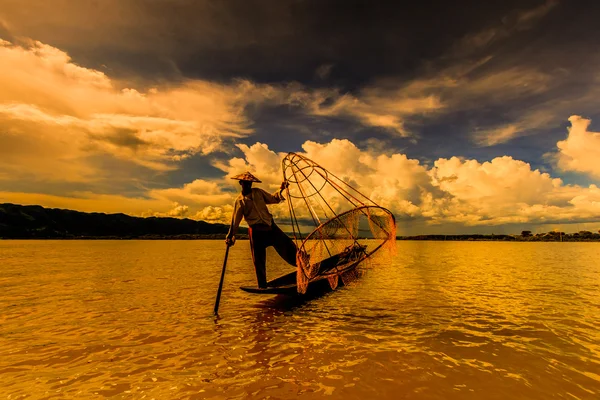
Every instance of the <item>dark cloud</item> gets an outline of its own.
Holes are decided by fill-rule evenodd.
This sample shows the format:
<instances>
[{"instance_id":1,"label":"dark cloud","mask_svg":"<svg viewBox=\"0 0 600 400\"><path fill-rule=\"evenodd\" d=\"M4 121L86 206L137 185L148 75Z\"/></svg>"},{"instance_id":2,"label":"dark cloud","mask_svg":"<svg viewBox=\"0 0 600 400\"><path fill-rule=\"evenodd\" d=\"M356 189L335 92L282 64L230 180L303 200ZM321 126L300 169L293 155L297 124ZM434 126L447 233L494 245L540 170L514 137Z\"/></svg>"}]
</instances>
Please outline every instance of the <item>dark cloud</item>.
<instances>
[{"instance_id":1,"label":"dark cloud","mask_svg":"<svg viewBox=\"0 0 600 400\"><path fill-rule=\"evenodd\" d=\"M444 54L455 43L475 32L481 32L499 25L513 29L537 18L537 14L519 13L519 10L537 10L547 2L539 0L527 0L498 2L464 1L385 2L357 1L240 0L218 1L159 0L151 1L84 0L28 1L26 8L20 0L0 0L4 14L2 19L14 35L28 36L68 51L79 62L98 68L102 66L114 74L144 73L148 78L173 78L179 71L183 76L216 80L229 80L235 77L245 77L259 82L296 81L316 85L321 78L314 72L323 65L334 64L330 80L339 85L351 88L379 76L388 75L409 77L424 64Z\"/></svg>"},{"instance_id":2,"label":"dark cloud","mask_svg":"<svg viewBox=\"0 0 600 400\"><path fill-rule=\"evenodd\" d=\"M164 183L165 187L180 187L199 178L208 180L221 178L224 174L224 171L215 167L214 163L225 163L230 159L232 155L226 153L216 152L209 155L204 155L196 154L179 162L178 170L164 173ZM236 156L240 156L241 152L236 147L232 146L232 150Z\"/></svg>"},{"instance_id":3,"label":"dark cloud","mask_svg":"<svg viewBox=\"0 0 600 400\"><path fill-rule=\"evenodd\" d=\"M319 142L328 141L334 138L355 138L358 130L364 129L354 121L347 118L333 117L316 117L307 115L303 108L286 105L281 106L263 107L252 110L251 116L257 131L251 136L240 140L240 142L249 145L258 142L267 143L272 150L279 152L301 151L301 146L306 140L310 140Z\"/></svg>"},{"instance_id":4,"label":"dark cloud","mask_svg":"<svg viewBox=\"0 0 600 400\"><path fill-rule=\"evenodd\" d=\"M8 41L13 42L14 38L7 27L5 22L1 19L0 20L0 38Z\"/></svg>"},{"instance_id":5,"label":"dark cloud","mask_svg":"<svg viewBox=\"0 0 600 400\"><path fill-rule=\"evenodd\" d=\"M150 143L141 139L138 135L138 131L131 129L115 129L113 133L109 134L100 135L90 134L90 138L96 140L105 141L113 145L120 147L124 147L135 151L142 147L146 147L150 145Z\"/></svg>"},{"instance_id":6,"label":"dark cloud","mask_svg":"<svg viewBox=\"0 0 600 400\"><path fill-rule=\"evenodd\" d=\"M595 3L590 1L570 2L539 0L488 2L465 0L457 2L429 1L411 3L358 1L238 0L219 1L163 0L148 1L84 0L29 1L26 8L20 0L1 0L0 31L33 38L67 51L77 63L99 69L110 76L127 77L128 84L146 85L196 78L228 82L241 77L256 82L300 82L308 87L337 87L343 92L359 93L366 85L376 85L381 94L391 97L408 82L418 79L437 79L445 77L458 80L459 87L432 86L431 92L450 105L447 112L456 113L475 108L479 111L463 123L462 129L492 130L520 119L532 119L539 125L540 113L550 108L557 109L582 97L600 61L592 50L600 28L595 22ZM489 86L476 84L494 76L500 77L495 86L512 86L511 90L491 90ZM522 103L527 104L538 115L526 116ZM560 113L553 119L546 119L546 125L566 118ZM532 121L520 125L520 130L531 130ZM424 131L415 118L415 134ZM436 123L434 115L428 117L427 124ZM324 127L316 131L339 133ZM257 121L256 130L265 130ZM517 82L522 72L524 81Z\"/></svg>"}]
</instances>

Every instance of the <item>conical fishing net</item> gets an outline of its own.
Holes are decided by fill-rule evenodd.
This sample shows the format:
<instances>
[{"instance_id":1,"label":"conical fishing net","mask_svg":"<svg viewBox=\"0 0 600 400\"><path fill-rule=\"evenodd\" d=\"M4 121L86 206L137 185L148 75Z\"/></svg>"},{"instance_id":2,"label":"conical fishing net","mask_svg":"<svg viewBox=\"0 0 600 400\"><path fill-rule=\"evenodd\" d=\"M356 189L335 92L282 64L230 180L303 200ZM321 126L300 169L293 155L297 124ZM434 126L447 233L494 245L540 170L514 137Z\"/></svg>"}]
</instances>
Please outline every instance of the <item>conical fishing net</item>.
<instances>
[{"instance_id":1,"label":"conical fishing net","mask_svg":"<svg viewBox=\"0 0 600 400\"><path fill-rule=\"evenodd\" d=\"M332 289L336 288L341 280L345 286L360 275L360 267L377 252L383 248L393 252L395 248L395 239L396 229L394 217L390 211L379 206L345 181L339 178L312 161L298 154L290 153L283 161L284 179L291 184L287 190L288 202L294 235L297 243L297 288L299 293L305 293L312 281L327 279Z\"/></svg>"}]
</instances>

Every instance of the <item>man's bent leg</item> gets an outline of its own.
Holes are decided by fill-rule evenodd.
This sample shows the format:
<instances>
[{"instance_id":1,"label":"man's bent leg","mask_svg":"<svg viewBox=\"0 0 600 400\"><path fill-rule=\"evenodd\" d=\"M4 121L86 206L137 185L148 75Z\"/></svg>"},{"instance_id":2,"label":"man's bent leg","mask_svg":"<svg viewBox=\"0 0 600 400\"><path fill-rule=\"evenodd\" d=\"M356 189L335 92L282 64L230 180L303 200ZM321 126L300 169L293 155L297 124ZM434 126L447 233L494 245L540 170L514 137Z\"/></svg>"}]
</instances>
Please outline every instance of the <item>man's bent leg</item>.
<instances>
[{"instance_id":1,"label":"man's bent leg","mask_svg":"<svg viewBox=\"0 0 600 400\"><path fill-rule=\"evenodd\" d=\"M273 222L271 228L272 242L275 249L280 256L289 264L296 267L296 255L297 249L295 244L293 240L289 237Z\"/></svg>"},{"instance_id":2,"label":"man's bent leg","mask_svg":"<svg viewBox=\"0 0 600 400\"><path fill-rule=\"evenodd\" d=\"M254 230L250 227L248 231L249 235L252 255L253 262L255 269L257 279L258 287L261 288L267 288L266 271L266 258L265 233L260 231Z\"/></svg>"}]
</instances>

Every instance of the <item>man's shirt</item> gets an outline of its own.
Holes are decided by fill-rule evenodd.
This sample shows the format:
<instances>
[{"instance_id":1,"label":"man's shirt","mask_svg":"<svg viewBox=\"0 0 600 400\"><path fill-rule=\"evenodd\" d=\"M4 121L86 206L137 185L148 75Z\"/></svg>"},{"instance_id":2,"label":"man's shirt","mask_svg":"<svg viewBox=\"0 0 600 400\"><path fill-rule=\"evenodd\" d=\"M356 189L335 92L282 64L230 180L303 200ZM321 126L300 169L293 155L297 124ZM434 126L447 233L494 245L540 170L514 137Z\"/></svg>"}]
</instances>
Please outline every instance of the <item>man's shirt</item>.
<instances>
[{"instance_id":1,"label":"man's shirt","mask_svg":"<svg viewBox=\"0 0 600 400\"><path fill-rule=\"evenodd\" d=\"M247 195L240 194L235 201L230 230L228 235L235 235L243 217L250 227L257 224L264 224L271 226L273 218L267 207L267 204L276 204L286 200L279 191L271 194L259 188L252 188L250 193Z\"/></svg>"}]
</instances>

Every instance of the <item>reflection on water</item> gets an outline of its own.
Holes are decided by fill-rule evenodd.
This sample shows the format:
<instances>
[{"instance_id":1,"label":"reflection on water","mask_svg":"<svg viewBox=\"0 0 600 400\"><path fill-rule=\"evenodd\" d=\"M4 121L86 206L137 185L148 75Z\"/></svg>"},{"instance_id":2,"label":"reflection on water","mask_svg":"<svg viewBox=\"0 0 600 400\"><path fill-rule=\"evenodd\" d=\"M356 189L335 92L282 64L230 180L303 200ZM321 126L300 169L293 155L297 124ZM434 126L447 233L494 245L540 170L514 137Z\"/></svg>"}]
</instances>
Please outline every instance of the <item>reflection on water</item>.
<instances>
[{"instance_id":1,"label":"reflection on water","mask_svg":"<svg viewBox=\"0 0 600 400\"><path fill-rule=\"evenodd\" d=\"M221 241L1 241L0 252L0 398L154 398L193 399L322 397L341 398L473 399L546 398L600 399L600 245L593 243L398 242L399 255L387 264L375 266L353 285L310 301L248 294L236 288L255 282L247 242L241 242L231 250L219 318L211 316L224 250ZM290 270L282 262L269 267L270 278Z\"/></svg>"}]
</instances>

